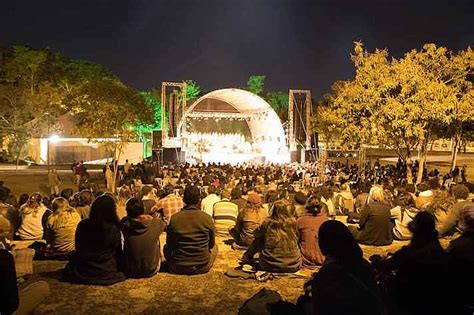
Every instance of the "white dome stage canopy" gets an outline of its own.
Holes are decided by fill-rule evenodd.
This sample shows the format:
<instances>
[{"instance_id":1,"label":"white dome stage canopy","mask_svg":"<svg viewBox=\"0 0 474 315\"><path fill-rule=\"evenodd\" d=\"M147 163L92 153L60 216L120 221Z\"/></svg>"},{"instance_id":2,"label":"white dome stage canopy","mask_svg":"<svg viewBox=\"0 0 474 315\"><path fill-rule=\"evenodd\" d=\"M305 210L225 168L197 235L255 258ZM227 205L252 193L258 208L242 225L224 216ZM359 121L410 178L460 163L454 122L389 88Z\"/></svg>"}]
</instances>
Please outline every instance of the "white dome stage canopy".
<instances>
[{"instance_id":1,"label":"white dome stage canopy","mask_svg":"<svg viewBox=\"0 0 474 315\"><path fill-rule=\"evenodd\" d=\"M196 159L205 162L218 162L235 164L245 162L285 163L290 161L290 155L286 143L285 131L277 114L265 100L257 95L244 90L232 88L228 88L213 91L199 98L186 110L185 119L202 119L204 126L209 119L214 121L239 120L246 122L252 139L245 145L253 147L245 152L242 151L243 143L234 144L235 152L216 149L209 145L204 153L199 152L200 158ZM183 138L183 149L187 156L194 154L191 143L193 138L197 137L188 123L186 134L180 134L181 128L178 129L178 138ZM211 133L206 135L216 139L221 142L231 142L239 136L236 134L226 138L226 134Z\"/></svg>"}]
</instances>

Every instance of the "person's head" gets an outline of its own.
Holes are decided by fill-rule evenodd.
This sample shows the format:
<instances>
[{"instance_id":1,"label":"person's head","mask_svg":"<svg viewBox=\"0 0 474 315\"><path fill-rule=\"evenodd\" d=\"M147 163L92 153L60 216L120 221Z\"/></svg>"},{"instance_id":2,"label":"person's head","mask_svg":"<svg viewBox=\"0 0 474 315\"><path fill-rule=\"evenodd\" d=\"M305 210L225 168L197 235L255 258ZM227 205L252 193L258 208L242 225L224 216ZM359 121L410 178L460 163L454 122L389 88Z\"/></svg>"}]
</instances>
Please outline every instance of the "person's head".
<instances>
[{"instance_id":1,"label":"person's head","mask_svg":"<svg viewBox=\"0 0 474 315\"><path fill-rule=\"evenodd\" d=\"M22 193L19 197L19 206L21 206L26 203L29 199L29 195L25 193Z\"/></svg>"},{"instance_id":2,"label":"person's head","mask_svg":"<svg viewBox=\"0 0 474 315\"><path fill-rule=\"evenodd\" d=\"M200 201L200 191L198 187L193 185L188 185L185 189L183 199L184 203L188 206L194 205L199 205Z\"/></svg>"},{"instance_id":3,"label":"person's head","mask_svg":"<svg viewBox=\"0 0 474 315\"><path fill-rule=\"evenodd\" d=\"M94 201L91 206L90 215L90 220L96 224L102 224L106 223L113 224L119 224L119 219L116 210L116 205L115 201L113 197L107 194L102 194L101 196L97 197Z\"/></svg>"},{"instance_id":4,"label":"person's head","mask_svg":"<svg viewBox=\"0 0 474 315\"><path fill-rule=\"evenodd\" d=\"M171 185L166 185L163 190L163 196L167 196L173 194L174 192L174 187Z\"/></svg>"},{"instance_id":5,"label":"person's head","mask_svg":"<svg viewBox=\"0 0 474 315\"><path fill-rule=\"evenodd\" d=\"M465 200L468 198L470 190L464 185L462 184L458 184L453 186L451 192L455 199L458 200L460 199Z\"/></svg>"},{"instance_id":6,"label":"person's head","mask_svg":"<svg viewBox=\"0 0 474 315\"><path fill-rule=\"evenodd\" d=\"M126 208L127 216L131 218L135 218L145 213L144 205L143 205L142 201L137 198L130 198L126 203Z\"/></svg>"},{"instance_id":7,"label":"person's head","mask_svg":"<svg viewBox=\"0 0 474 315\"><path fill-rule=\"evenodd\" d=\"M249 206L254 207L259 207L261 204L262 203L262 199L260 195L256 193L252 193L247 196L247 201L249 205Z\"/></svg>"},{"instance_id":8,"label":"person's head","mask_svg":"<svg viewBox=\"0 0 474 315\"><path fill-rule=\"evenodd\" d=\"M231 197L231 193L227 190L222 190L221 193L221 199L230 199Z\"/></svg>"},{"instance_id":9,"label":"person's head","mask_svg":"<svg viewBox=\"0 0 474 315\"><path fill-rule=\"evenodd\" d=\"M130 198L132 194L130 188L129 188L126 186L119 188L119 201L122 205Z\"/></svg>"},{"instance_id":10,"label":"person's head","mask_svg":"<svg viewBox=\"0 0 474 315\"><path fill-rule=\"evenodd\" d=\"M143 186L141 190L141 196L143 197L147 196L151 196L153 193L153 187L149 186Z\"/></svg>"},{"instance_id":11,"label":"person's head","mask_svg":"<svg viewBox=\"0 0 474 315\"><path fill-rule=\"evenodd\" d=\"M322 204L319 196L311 196L306 202L305 208L308 213L313 215L314 216L318 215L321 211L322 207Z\"/></svg>"},{"instance_id":12,"label":"person's head","mask_svg":"<svg viewBox=\"0 0 474 315\"><path fill-rule=\"evenodd\" d=\"M4 189L2 188L0 188L0 202L5 202L8 195Z\"/></svg>"},{"instance_id":13,"label":"person's head","mask_svg":"<svg viewBox=\"0 0 474 315\"><path fill-rule=\"evenodd\" d=\"M409 230L413 233L412 239L410 245L418 247L423 247L427 245L434 244L439 245L438 234L436 227L436 220L434 215L426 211L422 211L417 213L414 219L408 225Z\"/></svg>"},{"instance_id":14,"label":"person's head","mask_svg":"<svg viewBox=\"0 0 474 315\"><path fill-rule=\"evenodd\" d=\"M79 206L90 206L93 200L93 196L94 197L91 191L87 190L82 190L79 194Z\"/></svg>"},{"instance_id":15,"label":"person's head","mask_svg":"<svg viewBox=\"0 0 474 315\"><path fill-rule=\"evenodd\" d=\"M53 212L54 213L59 213L68 211L72 211L74 210L66 199L62 197L58 197L53 200L51 209Z\"/></svg>"},{"instance_id":16,"label":"person's head","mask_svg":"<svg viewBox=\"0 0 474 315\"><path fill-rule=\"evenodd\" d=\"M73 196L74 192L73 189L69 188L66 188L62 190L60 196L67 200L71 200L69 199Z\"/></svg>"},{"instance_id":17,"label":"person's head","mask_svg":"<svg viewBox=\"0 0 474 315\"><path fill-rule=\"evenodd\" d=\"M27 203L28 207L32 208L36 208L40 206L42 202L42 197L40 193L36 192L31 195L30 196Z\"/></svg>"},{"instance_id":18,"label":"person's head","mask_svg":"<svg viewBox=\"0 0 474 315\"><path fill-rule=\"evenodd\" d=\"M440 185L438 177L434 177L429 180L428 184L431 190L438 190L440 187Z\"/></svg>"},{"instance_id":19,"label":"person's head","mask_svg":"<svg viewBox=\"0 0 474 315\"><path fill-rule=\"evenodd\" d=\"M401 192L397 197L396 204L401 207L415 207L415 202L413 197L410 193L406 192Z\"/></svg>"},{"instance_id":20,"label":"person's head","mask_svg":"<svg viewBox=\"0 0 474 315\"><path fill-rule=\"evenodd\" d=\"M210 185L207 189L207 191L208 195L215 194L217 190L217 189L214 185Z\"/></svg>"},{"instance_id":21,"label":"person's head","mask_svg":"<svg viewBox=\"0 0 474 315\"><path fill-rule=\"evenodd\" d=\"M382 187L377 185L375 186L374 186L370 189L369 194L368 200L371 202L384 202L384 191Z\"/></svg>"},{"instance_id":22,"label":"person's head","mask_svg":"<svg viewBox=\"0 0 474 315\"><path fill-rule=\"evenodd\" d=\"M265 197L265 201L267 204L271 204L278 200L278 192L274 190L269 190L271 191L268 191Z\"/></svg>"},{"instance_id":23,"label":"person's head","mask_svg":"<svg viewBox=\"0 0 474 315\"><path fill-rule=\"evenodd\" d=\"M273 232L275 242L282 244L283 248L287 249L291 249L296 244L298 239L297 234L296 220L291 214L291 205L288 201L284 200L279 200L274 203L272 207L268 229Z\"/></svg>"},{"instance_id":24,"label":"person's head","mask_svg":"<svg viewBox=\"0 0 474 315\"><path fill-rule=\"evenodd\" d=\"M307 200L307 196L304 193L300 192L296 192L294 198L296 203L300 205L305 205Z\"/></svg>"},{"instance_id":25,"label":"person's head","mask_svg":"<svg viewBox=\"0 0 474 315\"><path fill-rule=\"evenodd\" d=\"M242 190L240 188L236 187L237 188L233 188L231 192L231 198L234 199L238 199L242 197Z\"/></svg>"},{"instance_id":26,"label":"person's head","mask_svg":"<svg viewBox=\"0 0 474 315\"><path fill-rule=\"evenodd\" d=\"M324 256L332 257L344 263L345 267L351 267L354 262L362 261L362 251L349 230L342 222L335 220L328 220L321 225L318 234L318 240L321 251Z\"/></svg>"},{"instance_id":27,"label":"person's head","mask_svg":"<svg viewBox=\"0 0 474 315\"><path fill-rule=\"evenodd\" d=\"M459 216L460 214L460 220L462 228L466 230L474 230L474 205L472 204L466 204L461 210Z\"/></svg>"}]
</instances>

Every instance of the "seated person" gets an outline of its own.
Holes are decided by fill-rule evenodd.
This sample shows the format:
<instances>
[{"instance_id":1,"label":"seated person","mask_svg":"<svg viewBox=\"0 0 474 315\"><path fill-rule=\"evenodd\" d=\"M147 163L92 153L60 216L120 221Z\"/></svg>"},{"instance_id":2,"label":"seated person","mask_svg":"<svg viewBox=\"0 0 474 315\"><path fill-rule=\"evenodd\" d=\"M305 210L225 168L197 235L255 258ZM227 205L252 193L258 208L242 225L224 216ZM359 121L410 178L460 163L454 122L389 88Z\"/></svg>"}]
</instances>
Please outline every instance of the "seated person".
<instances>
[{"instance_id":1,"label":"seated person","mask_svg":"<svg viewBox=\"0 0 474 315\"><path fill-rule=\"evenodd\" d=\"M324 263L320 270L315 275L311 282L311 297L314 314L358 314L375 315L384 314L384 306L380 295L378 292L374 273L370 265L363 257L363 252L346 226L341 222L334 220L328 220L321 225L318 233L319 245L323 254L326 256Z\"/></svg>"},{"instance_id":2,"label":"seated person","mask_svg":"<svg viewBox=\"0 0 474 315\"><path fill-rule=\"evenodd\" d=\"M39 240L44 239L44 234L48 218L51 213L52 212L43 205L41 195L38 193L33 193L29 198L27 202L19 209L20 223L18 234L21 240Z\"/></svg>"},{"instance_id":3,"label":"seated person","mask_svg":"<svg viewBox=\"0 0 474 315\"><path fill-rule=\"evenodd\" d=\"M67 255L75 250L75 235L78 224L81 220L81 216L75 209L70 206L68 201L62 197L58 197L53 200L52 208L53 214L49 216L47 223L47 228L46 239L51 246L54 253L59 254Z\"/></svg>"},{"instance_id":4,"label":"seated person","mask_svg":"<svg viewBox=\"0 0 474 315\"><path fill-rule=\"evenodd\" d=\"M143 202L136 198L132 198L127 201L126 206L127 216L120 221L120 225L124 238L124 250L123 254L124 260L124 272L127 277L136 278L142 278L151 277L159 271L161 262L160 249L160 242L159 238L162 232L165 230L166 224L162 218L156 217L155 218L145 213Z\"/></svg>"},{"instance_id":5,"label":"seated person","mask_svg":"<svg viewBox=\"0 0 474 315\"><path fill-rule=\"evenodd\" d=\"M440 290L440 288L451 288L448 271L448 257L440 244L435 226L435 216L423 211L418 213L409 225L409 229L413 234L410 244L403 247L388 258L374 265L382 274L393 275L388 296L393 302L388 304L396 308L392 310L394 314L450 314L450 290Z\"/></svg>"},{"instance_id":6,"label":"seated person","mask_svg":"<svg viewBox=\"0 0 474 315\"><path fill-rule=\"evenodd\" d=\"M474 283L474 277L474 205L465 205L461 210L459 214L461 225L464 226L464 232L456 239L450 242L447 251L450 258L450 274L452 279L462 279L462 283ZM460 308L459 314L469 314L474 308L474 297L471 290L468 289L464 286L457 285L452 287Z\"/></svg>"},{"instance_id":7,"label":"seated person","mask_svg":"<svg viewBox=\"0 0 474 315\"><path fill-rule=\"evenodd\" d=\"M319 196L311 196L306 203L306 213L298 218L297 223L299 238L298 242L302 255L302 266L304 267L311 268L318 265L322 265L324 258L319 247L318 240L318 232L320 227L327 219L326 215L322 214L321 210L323 206L321 201L319 200Z\"/></svg>"},{"instance_id":8,"label":"seated person","mask_svg":"<svg viewBox=\"0 0 474 315\"><path fill-rule=\"evenodd\" d=\"M114 198L107 194L103 194L96 199L92 204L89 218L81 221L78 226L76 231L75 242L76 252L70 256L70 259L63 272L64 279L69 282L86 284L103 285L110 285L125 280L125 276L120 270L122 255L121 233L119 227L119 221L116 210L116 206Z\"/></svg>"},{"instance_id":9,"label":"seated person","mask_svg":"<svg viewBox=\"0 0 474 315\"><path fill-rule=\"evenodd\" d=\"M0 314L12 314L16 312L16 314L31 314L34 310L50 293L48 282L42 281L38 281L31 284L22 290L18 291L17 276L14 256L5 248L4 241L0 236Z\"/></svg>"},{"instance_id":10,"label":"seated person","mask_svg":"<svg viewBox=\"0 0 474 315\"><path fill-rule=\"evenodd\" d=\"M157 197L155 193L155 189L151 186L143 186L141 190L142 199L141 199L143 204L145 208L145 213L147 214L151 214L152 209L155 205L157 201Z\"/></svg>"},{"instance_id":11,"label":"seated person","mask_svg":"<svg viewBox=\"0 0 474 315\"><path fill-rule=\"evenodd\" d=\"M396 208L391 209L391 213L396 213L397 215L395 219L395 225L393 229L393 233L394 237L398 240L407 240L411 239L412 235L411 231L409 229L409 224L414 218L419 211L415 206L415 201L411 193L403 191L398 194L398 195L395 201Z\"/></svg>"},{"instance_id":12,"label":"seated person","mask_svg":"<svg viewBox=\"0 0 474 315\"><path fill-rule=\"evenodd\" d=\"M164 253L168 268L173 273L190 275L207 273L212 267L216 258L218 249L215 240L216 231L211 216L200 210L200 190L195 186L187 186L184 192L184 196L183 200L186 205L183 210L171 216L167 231L166 244L164 248Z\"/></svg>"},{"instance_id":13,"label":"seated person","mask_svg":"<svg viewBox=\"0 0 474 315\"><path fill-rule=\"evenodd\" d=\"M461 223L460 216L460 212L462 208L468 205L474 206L474 203L468 199L469 194L469 190L466 186L462 184L458 184L453 187L451 192L453 196L456 201L453 207L449 209L447 215L445 219L439 227L439 231L440 237L451 235L456 233L459 234L463 232L465 228Z\"/></svg>"},{"instance_id":14,"label":"seated person","mask_svg":"<svg viewBox=\"0 0 474 315\"><path fill-rule=\"evenodd\" d=\"M231 190L231 199L230 201L238 206L239 212L247 206L247 199L246 201L243 197L242 199L242 190L238 187L236 187Z\"/></svg>"},{"instance_id":15,"label":"seated person","mask_svg":"<svg viewBox=\"0 0 474 315\"><path fill-rule=\"evenodd\" d=\"M217 233L225 236L229 235L229 229L233 227L236 223L239 210L237 205L229 201L231 195L229 191L223 190L221 193L221 201L215 202L213 209L213 217Z\"/></svg>"},{"instance_id":16,"label":"seated person","mask_svg":"<svg viewBox=\"0 0 474 315\"><path fill-rule=\"evenodd\" d=\"M254 237L254 232L267 217L267 211L262 207L261 202L261 197L257 194L253 193L248 196L247 206L239 212L237 219L236 225L228 231L238 245L243 246L248 246L253 241Z\"/></svg>"},{"instance_id":17,"label":"seated person","mask_svg":"<svg viewBox=\"0 0 474 315\"><path fill-rule=\"evenodd\" d=\"M373 186L370 191L369 194L368 202L363 209L360 216L359 226L358 230L355 226L348 226L357 242L368 245L374 245L379 246L388 245L393 242L393 237L392 233L393 225L391 222L391 215L390 210L391 206L385 202L383 189L379 186Z\"/></svg>"},{"instance_id":18,"label":"seated person","mask_svg":"<svg viewBox=\"0 0 474 315\"><path fill-rule=\"evenodd\" d=\"M156 216L159 212L167 223L169 223L171 216L179 212L184 206L182 198L179 196L174 194L174 189L172 185L168 185L164 187L163 194L160 199L151 210L151 215Z\"/></svg>"},{"instance_id":19,"label":"seated person","mask_svg":"<svg viewBox=\"0 0 474 315\"><path fill-rule=\"evenodd\" d=\"M248 263L254 265L260 270L271 272L277 272L282 273L299 271L301 264L301 254L298 245L298 232L296 219L291 214L291 206L286 200L279 200L272 206L271 214L254 232L255 238L249 246L242 258L242 263ZM253 260L256 253L260 253L258 263Z\"/></svg>"}]
</instances>

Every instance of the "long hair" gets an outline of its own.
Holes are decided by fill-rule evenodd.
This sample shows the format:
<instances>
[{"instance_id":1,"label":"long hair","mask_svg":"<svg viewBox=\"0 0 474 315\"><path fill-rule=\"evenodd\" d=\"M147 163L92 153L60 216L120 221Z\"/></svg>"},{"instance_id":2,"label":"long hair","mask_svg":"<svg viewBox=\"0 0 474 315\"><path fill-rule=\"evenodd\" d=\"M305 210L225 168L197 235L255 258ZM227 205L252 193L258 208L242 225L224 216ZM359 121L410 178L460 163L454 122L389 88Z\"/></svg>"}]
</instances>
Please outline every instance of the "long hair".
<instances>
[{"instance_id":1,"label":"long hair","mask_svg":"<svg viewBox=\"0 0 474 315\"><path fill-rule=\"evenodd\" d=\"M318 239L320 248L323 255L335 258L342 262L346 267L350 268L356 263L362 261L362 250L347 227L341 222L334 220L329 220L322 224L318 232Z\"/></svg>"},{"instance_id":2,"label":"long hair","mask_svg":"<svg viewBox=\"0 0 474 315\"><path fill-rule=\"evenodd\" d=\"M409 224L409 229L413 234L410 244L410 246L417 248L424 248L430 245L434 245L438 247L441 247L438 237L438 233L436 229L436 220L434 215L428 212L423 211L416 214L415 218Z\"/></svg>"},{"instance_id":3,"label":"long hair","mask_svg":"<svg viewBox=\"0 0 474 315\"><path fill-rule=\"evenodd\" d=\"M269 224L268 228L273 231L276 243L281 244L284 249L288 250L292 249L297 242L298 239L297 234L297 225L296 220L291 214L291 206L289 202L285 200L277 200L273 205L273 209L271 215L269 219Z\"/></svg>"},{"instance_id":4,"label":"long hair","mask_svg":"<svg viewBox=\"0 0 474 315\"><path fill-rule=\"evenodd\" d=\"M29 197L27 202L21 207L22 211L22 214L25 215L32 213L34 218L35 217L36 217L38 211L42 204L42 198L40 194L36 192L37 193L34 193Z\"/></svg>"},{"instance_id":5,"label":"long hair","mask_svg":"<svg viewBox=\"0 0 474 315\"><path fill-rule=\"evenodd\" d=\"M72 207L71 207L69 203L66 199L62 197L58 197L53 200L52 205L53 216L56 216L57 218L55 222L55 228L59 228L67 226L69 219L73 214L76 210Z\"/></svg>"},{"instance_id":6,"label":"long hair","mask_svg":"<svg viewBox=\"0 0 474 315\"><path fill-rule=\"evenodd\" d=\"M103 194L95 199L91 206L90 215L90 221L96 224L100 225L106 223L116 225L120 222L116 210L116 203L113 197L107 194Z\"/></svg>"}]
</instances>

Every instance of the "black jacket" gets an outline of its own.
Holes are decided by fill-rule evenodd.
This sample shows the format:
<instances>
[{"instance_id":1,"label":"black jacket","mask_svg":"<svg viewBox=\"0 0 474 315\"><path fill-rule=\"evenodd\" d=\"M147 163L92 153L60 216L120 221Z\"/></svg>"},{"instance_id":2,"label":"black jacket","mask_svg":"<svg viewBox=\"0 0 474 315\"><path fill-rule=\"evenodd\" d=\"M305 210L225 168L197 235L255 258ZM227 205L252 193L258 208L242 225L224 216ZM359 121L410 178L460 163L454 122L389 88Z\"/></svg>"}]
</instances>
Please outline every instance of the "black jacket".
<instances>
[{"instance_id":1,"label":"black jacket","mask_svg":"<svg viewBox=\"0 0 474 315\"><path fill-rule=\"evenodd\" d=\"M76 283L103 285L110 285L125 280L124 274L120 272L122 251L121 244L121 233L117 226L110 224L105 224L99 225L92 222L88 218L79 222L76 232L75 241L76 251L70 259L64 270L64 280Z\"/></svg>"},{"instance_id":2,"label":"black jacket","mask_svg":"<svg viewBox=\"0 0 474 315\"><path fill-rule=\"evenodd\" d=\"M124 217L121 221L121 227L124 237L124 272L127 277L137 278L150 277L157 273L160 265L160 242L159 238L162 232L165 230L166 224L161 218L154 218L148 215L142 215L136 218Z\"/></svg>"}]
</instances>

